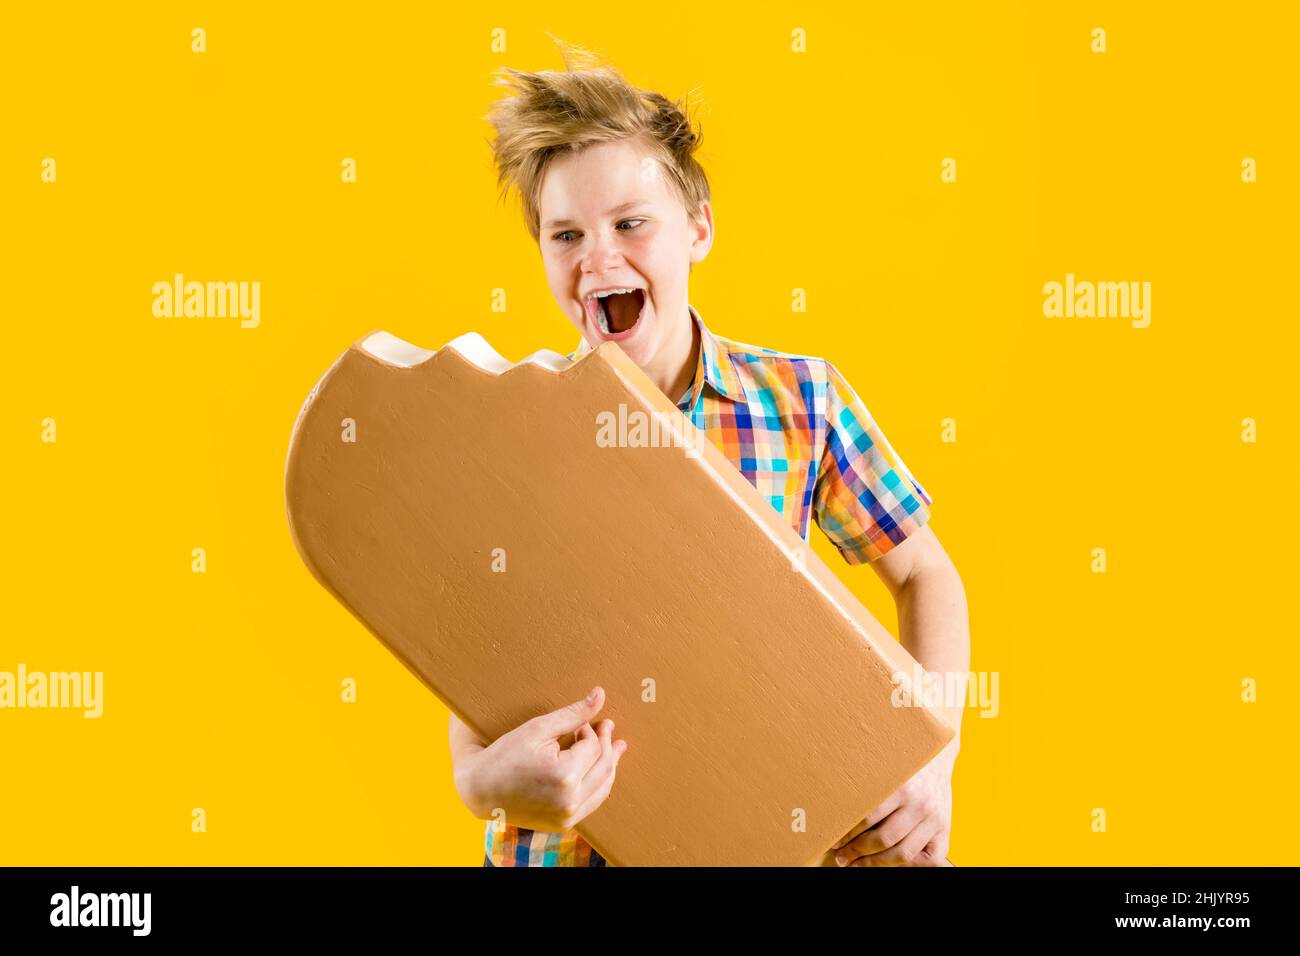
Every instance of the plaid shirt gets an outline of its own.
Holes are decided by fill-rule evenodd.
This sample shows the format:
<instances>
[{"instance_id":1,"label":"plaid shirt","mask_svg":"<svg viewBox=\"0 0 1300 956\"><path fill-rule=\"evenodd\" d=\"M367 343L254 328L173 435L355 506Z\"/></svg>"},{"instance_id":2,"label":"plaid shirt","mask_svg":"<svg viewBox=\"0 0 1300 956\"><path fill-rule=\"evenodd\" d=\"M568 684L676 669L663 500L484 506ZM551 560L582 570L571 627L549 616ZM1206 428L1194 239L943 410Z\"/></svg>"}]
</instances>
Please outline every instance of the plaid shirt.
<instances>
[{"instance_id":1,"label":"plaid shirt","mask_svg":"<svg viewBox=\"0 0 1300 956\"><path fill-rule=\"evenodd\" d=\"M931 498L892 448L862 402L833 365L823 359L752 346L710 334L694 306L689 310L700 332L700 358L692 385L676 405L806 541L813 518L850 565L865 564L881 557L927 522ZM529 830L506 825L501 833L493 833L494 821L487 821L484 866L605 866L605 861L574 829L561 833ZM572 360L591 349L584 339L568 357Z\"/></svg>"}]
</instances>

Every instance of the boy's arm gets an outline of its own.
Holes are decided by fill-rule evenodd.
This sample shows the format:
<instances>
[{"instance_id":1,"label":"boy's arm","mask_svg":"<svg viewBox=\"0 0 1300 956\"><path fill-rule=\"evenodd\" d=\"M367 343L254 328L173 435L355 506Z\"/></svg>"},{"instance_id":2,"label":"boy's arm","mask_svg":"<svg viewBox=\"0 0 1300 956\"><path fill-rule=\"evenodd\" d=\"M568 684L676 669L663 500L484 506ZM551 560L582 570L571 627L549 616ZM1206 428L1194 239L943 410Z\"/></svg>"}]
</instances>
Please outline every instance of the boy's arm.
<instances>
[{"instance_id":1,"label":"boy's arm","mask_svg":"<svg viewBox=\"0 0 1300 956\"><path fill-rule=\"evenodd\" d=\"M928 523L870 565L889 590L897 606L900 644L929 672L939 672L940 678L949 673L968 675L970 665L970 648L968 614L965 591L957 570ZM955 759L959 749L964 697L960 700L945 700L940 709L958 734L940 755L950 761ZM940 687L949 686L949 682L942 680Z\"/></svg>"},{"instance_id":2,"label":"boy's arm","mask_svg":"<svg viewBox=\"0 0 1300 956\"><path fill-rule=\"evenodd\" d=\"M900 642L927 672L938 674L940 690L952 686L963 689L969 669L969 633L964 588L955 568L928 523L870 563L893 596L898 611ZM957 699L942 699L938 707L957 732L952 741L925 767L863 819L833 847L837 864L853 866L890 865L953 865L947 860L952 816L951 778L960 744L960 725L965 695ZM944 679L948 672L962 675L955 685Z\"/></svg>"},{"instance_id":3,"label":"boy's arm","mask_svg":"<svg viewBox=\"0 0 1300 956\"><path fill-rule=\"evenodd\" d=\"M870 564L888 588L898 608L899 641L927 672L969 674L969 639L965 595L959 575L929 524L931 498L895 452L864 403L833 364L826 363L826 425L825 440L814 495L814 515L819 526L850 565ZM943 711L959 736L962 707L954 700ZM955 759L959 737L955 737L940 755Z\"/></svg>"},{"instance_id":4,"label":"boy's arm","mask_svg":"<svg viewBox=\"0 0 1300 956\"><path fill-rule=\"evenodd\" d=\"M969 633L965 595L960 576L929 525L931 498L898 456L861 400L833 365L827 362L825 445L813 494L817 523L850 565L870 564L889 590L898 610L899 641L925 671L940 677L939 690L963 688L969 671ZM952 819L951 778L960 744L960 726L965 694L956 699L940 699L938 707L957 732L947 746L912 778L868 813L834 848L839 865L945 865Z\"/></svg>"}]
</instances>

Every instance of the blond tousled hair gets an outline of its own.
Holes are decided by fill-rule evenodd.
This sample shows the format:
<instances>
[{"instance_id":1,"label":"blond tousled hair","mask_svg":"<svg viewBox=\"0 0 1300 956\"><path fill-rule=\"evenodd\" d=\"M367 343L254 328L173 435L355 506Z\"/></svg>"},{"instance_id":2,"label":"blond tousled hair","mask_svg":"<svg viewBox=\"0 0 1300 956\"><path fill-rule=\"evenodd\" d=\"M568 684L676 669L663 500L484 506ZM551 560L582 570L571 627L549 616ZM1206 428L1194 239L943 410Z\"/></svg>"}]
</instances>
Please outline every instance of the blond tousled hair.
<instances>
[{"instance_id":1,"label":"blond tousled hair","mask_svg":"<svg viewBox=\"0 0 1300 956\"><path fill-rule=\"evenodd\" d=\"M690 217L698 217L701 204L711 198L706 174L694 155L702 141L702 132L690 120L686 99L672 102L661 94L632 86L614 67L600 63L593 53L551 37L561 48L567 70L532 72L503 68L497 71L495 85L512 89L518 94L498 100L487 118L496 130L496 141L490 141L503 201L514 187L519 195L525 221L534 241L540 241L540 190L547 167L556 154L578 151L593 143L632 140L656 157Z\"/></svg>"}]
</instances>

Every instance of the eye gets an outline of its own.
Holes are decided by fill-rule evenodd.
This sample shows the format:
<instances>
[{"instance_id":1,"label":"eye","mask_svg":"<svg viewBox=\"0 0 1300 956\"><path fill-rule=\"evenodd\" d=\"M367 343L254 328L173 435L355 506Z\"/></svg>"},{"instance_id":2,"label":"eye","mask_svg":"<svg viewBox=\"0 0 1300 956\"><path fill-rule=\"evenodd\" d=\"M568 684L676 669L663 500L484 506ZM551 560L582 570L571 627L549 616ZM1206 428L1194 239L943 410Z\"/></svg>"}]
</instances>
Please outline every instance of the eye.
<instances>
[{"instance_id":1,"label":"eye","mask_svg":"<svg viewBox=\"0 0 1300 956\"><path fill-rule=\"evenodd\" d=\"M574 240L565 239L564 237L575 233L575 230L567 230L553 235L552 239L566 244ZM646 221L644 219L634 218L620 221L618 225L620 227L628 223L637 223L638 225ZM620 231L631 231L630 229Z\"/></svg>"}]
</instances>

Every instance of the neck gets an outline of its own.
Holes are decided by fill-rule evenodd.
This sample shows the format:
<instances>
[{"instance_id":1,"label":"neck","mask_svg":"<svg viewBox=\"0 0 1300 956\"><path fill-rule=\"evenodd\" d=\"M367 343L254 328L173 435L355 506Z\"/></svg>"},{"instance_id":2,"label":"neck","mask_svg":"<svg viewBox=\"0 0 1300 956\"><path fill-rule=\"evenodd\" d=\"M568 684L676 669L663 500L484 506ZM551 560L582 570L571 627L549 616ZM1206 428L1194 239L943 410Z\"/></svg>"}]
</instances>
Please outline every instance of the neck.
<instances>
[{"instance_id":1,"label":"neck","mask_svg":"<svg viewBox=\"0 0 1300 956\"><path fill-rule=\"evenodd\" d=\"M677 323L674 339L666 345L650 364L642 369L671 402L676 403L692 382L698 365L700 344L699 331L688 307L686 323Z\"/></svg>"}]
</instances>

